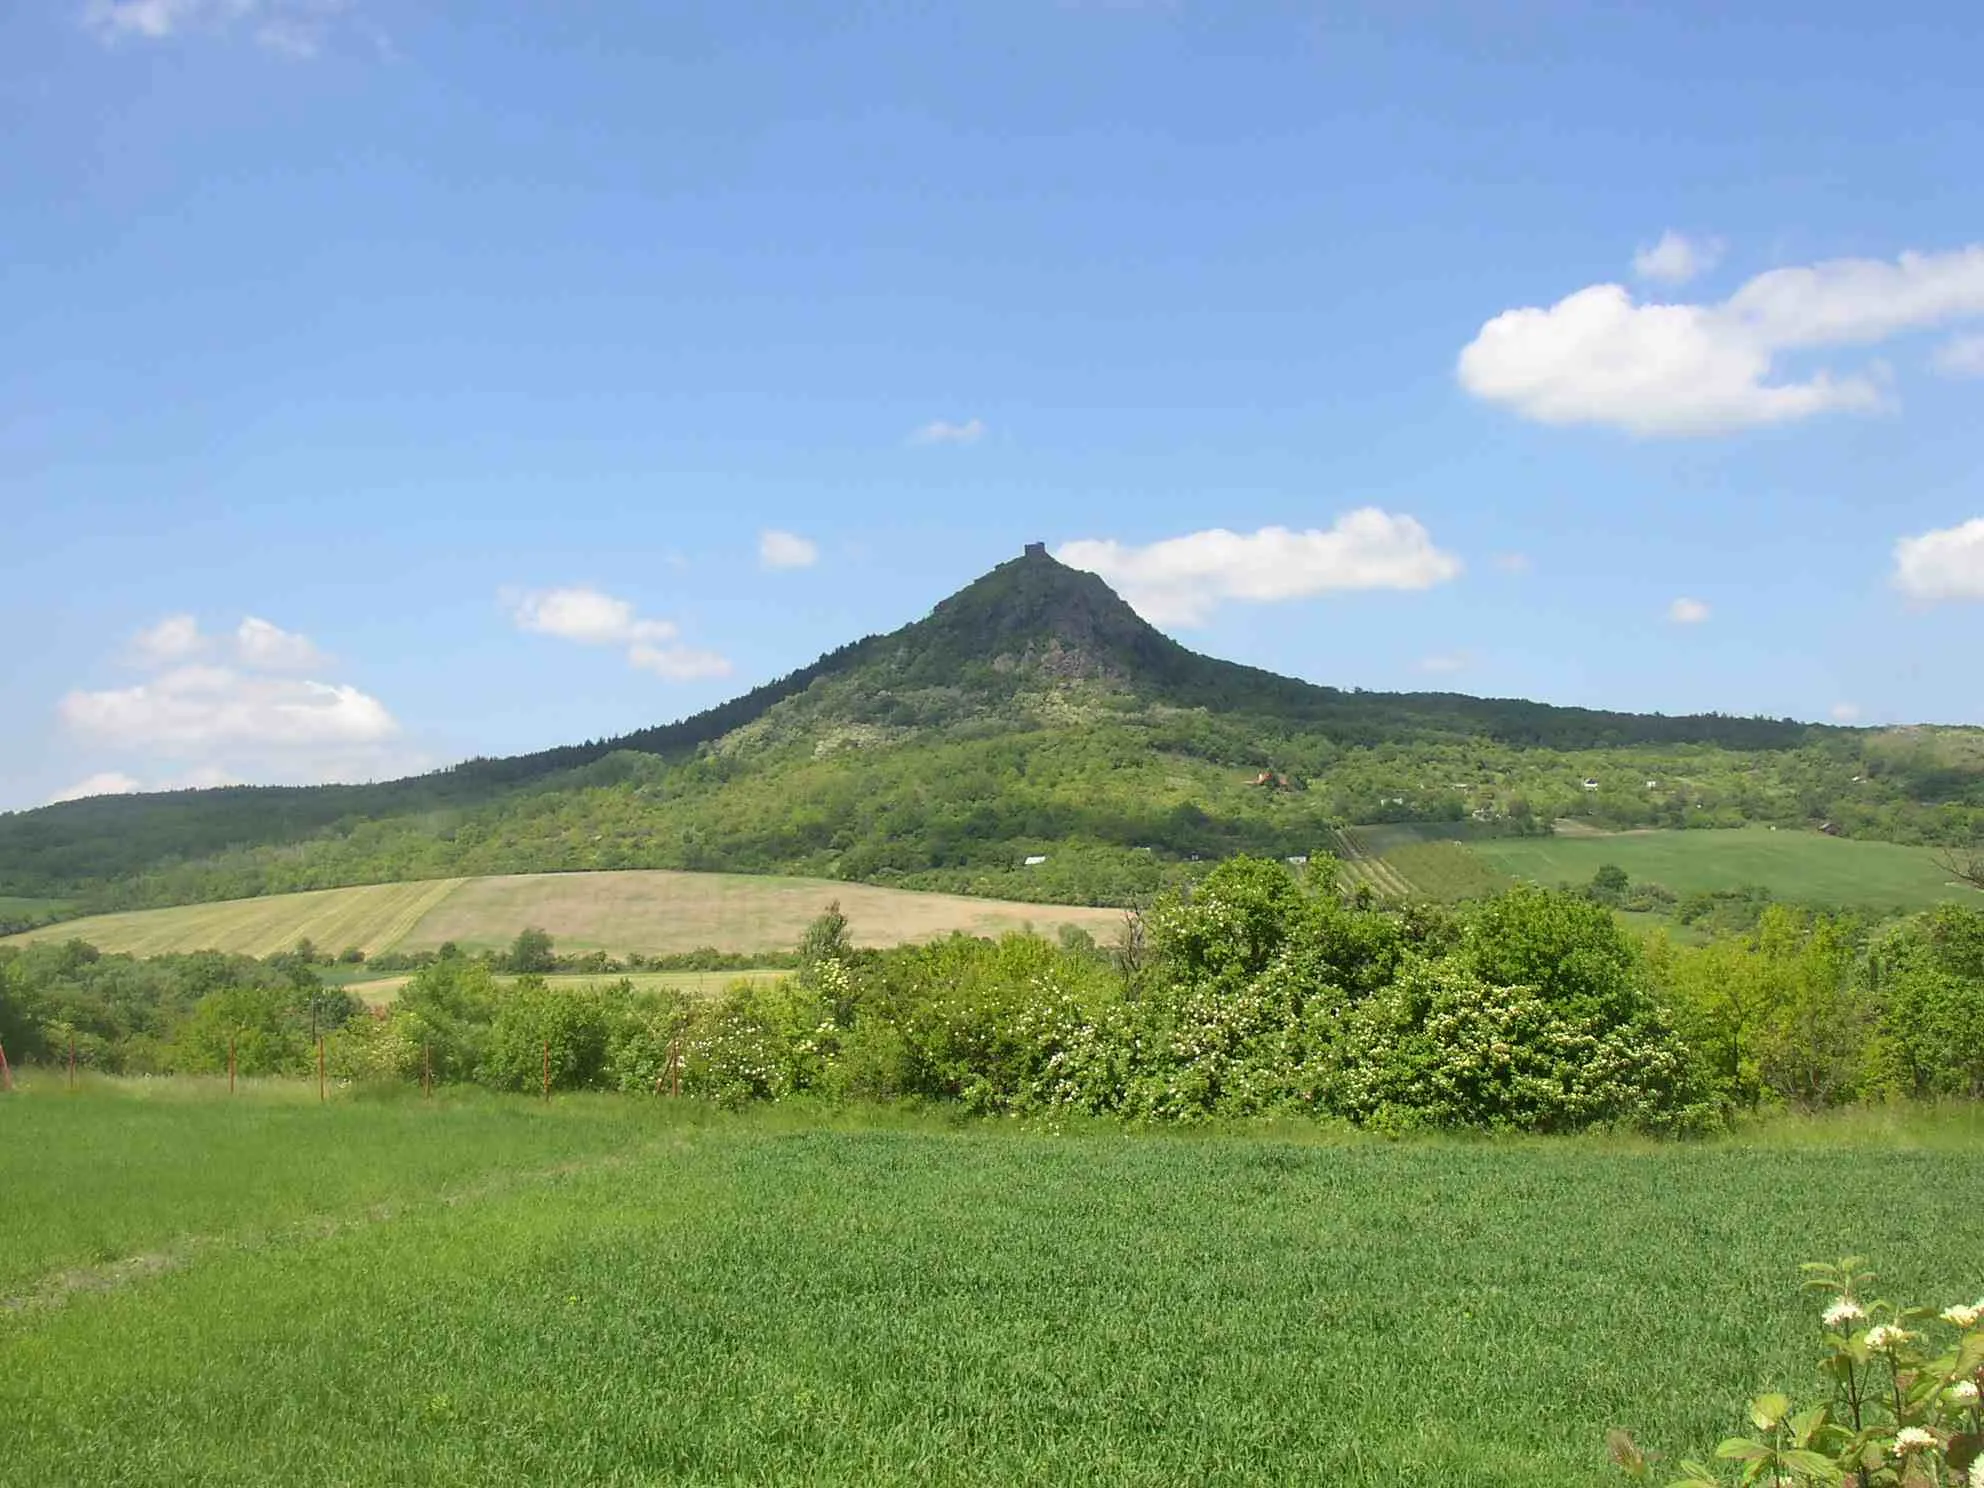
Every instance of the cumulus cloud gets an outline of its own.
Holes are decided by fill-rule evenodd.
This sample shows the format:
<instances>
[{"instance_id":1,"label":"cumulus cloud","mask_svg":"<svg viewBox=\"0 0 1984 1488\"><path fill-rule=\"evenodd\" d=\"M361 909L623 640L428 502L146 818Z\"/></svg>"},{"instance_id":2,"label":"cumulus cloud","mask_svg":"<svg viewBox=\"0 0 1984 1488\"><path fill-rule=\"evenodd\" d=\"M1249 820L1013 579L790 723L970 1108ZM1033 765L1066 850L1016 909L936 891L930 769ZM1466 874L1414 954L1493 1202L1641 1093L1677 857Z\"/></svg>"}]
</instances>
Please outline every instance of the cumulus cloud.
<instances>
[{"instance_id":1,"label":"cumulus cloud","mask_svg":"<svg viewBox=\"0 0 1984 1488\"><path fill-rule=\"evenodd\" d=\"M1944 375L1959 377L1984 377L1984 334L1971 334L1950 339L1937 349L1933 359L1935 368Z\"/></svg>"},{"instance_id":2,"label":"cumulus cloud","mask_svg":"<svg viewBox=\"0 0 1984 1488\"><path fill-rule=\"evenodd\" d=\"M320 53L336 24L352 12L351 0L88 0L82 11L83 25L106 44L163 41L193 31L246 34L266 49L291 57L308 58Z\"/></svg>"},{"instance_id":3,"label":"cumulus cloud","mask_svg":"<svg viewBox=\"0 0 1984 1488\"><path fill-rule=\"evenodd\" d=\"M1055 556L1070 566L1095 572L1111 583L1138 612L1157 624L1203 624L1222 601L1273 602L1344 590L1423 590L1456 577L1463 570L1460 559L1435 547L1428 531L1414 518L1365 507L1341 516L1331 528L1296 531L1274 525L1246 535L1215 528L1138 547L1107 540L1078 540L1063 545Z\"/></svg>"},{"instance_id":4,"label":"cumulus cloud","mask_svg":"<svg viewBox=\"0 0 1984 1488\"><path fill-rule=\"evenodd\" d=\"M236 654L243 665L256 670L285 671L304 671L321 666L326 659L313 643L303 635L287 631L259 617L247 616L241 621L235 633Z\"/></svg>"},{"instance_id":5,"label":"cumulus cloud","mask_svg":"<svg viewBox=\"0 0 1984 1488\"><path fill-rule=\"evenodd\" d=\"M919 445L941 445L945 444L970 445L979 442L989 430L981 419L975 417L960 423L956 423L938 419L924 425L912 433L910 442Z\"/></svg>"},{"instance_id":6,"label":"cumulus cloud","mask_svg":"<svg viewBox=\"0 0 1984 1488\"><path fill-rule=\"evenodd\" d=\"M1894 261L1848 259L1773 270L1752 278L1721 303L1639 303L1621 284L1590 285L1549 306L1512 309L1490 319L1459 355L1458 380L1472 394L1545 424L1605 424L1643 435L1697 435L1794 421L1828 411L1875 409L1885 398L1878 367L1838 374L1824 367L1799 376L1778 365L1785 352L1875 344L1903 332L1923 330L1984 315L1984 244L1941 253L1903 253Z\"/></svg>"},{"instance_id":7,"label":"cumulus cloud","mask_svg":"<svg viewBox=\"0 0 1984 1488\"><path fill-rule=\"evenodd\" d=\"M549 635L583 644L616 645L668 641L678 633L671 622L639 618L632 603L584 586L524 592L513 599L511 608L518 627L524 631Z\"/></svg>"},{"instance_id":8,"label":"cumulus cloud","mask_svg":"<svg viewBox=\"0 0 1984 1488\"><path fill-rule=\"evenodd\" d=\"M142 788L140 781L131 775L116 771L107 771L92 774L50 797L47 804L55 804L92 797L135 793Z\"/></svg>"},{"instance_id":9,"label":"cumulus cloud","mask_svg":"<svg viewBox=\"0 0 1984 1488\"><path fill-rule=\"evenodd\" d=\"M1829 715L1837 722L1850 724L1858 720L1861 716L1862 711L1858 704L1848 702L1841 702L1833 705Z\"/></svg>"},{"instance_id":10,"label":"cumulus cloud","mask_svg":"<svg viewBox=\"0 0 1984 1488\"><path fill-rule=\"evenodd\" d=\"M93 742L126 747L163 747L179 753L214 746L297 746L371 744L393 737L399 727L382 703L352 686L256 676L226 667L193 665L175 668L137 686L101 691L71 691L58 704L58 715L78 735Z\"/></svg>"},{"instance_id":11,"label":"cumulus cloud","mask_svg":"<svg viewBox=\"0 0 1984 1488\"><path fill-rule=\"evenodd\" d=\"M189 658L204 649L206 642L194 617L188 613L168 616L138 632L132 643L134 658L142 665L163 665Z\"/></svg>"},{"instance_id":12,"label":"cumulus cloud","mask_svg":"<svg viewBox=\"0 0 1984 1488\"><path fill-rule=\"evenodd\" d=\"M624 647L630 665L674 682L728 675L731 663L720 654L675 644L680 629L670 621L640 617L633 603L585 586L523 592L506 598L519 629L588 645Z\"/></svg>"},{"instance_id":13,"label":"cumulus cloud","mask_svg":"<svg viewBox=\"0 0 1984 1488\"><path fill-rule=\"evenodd\" d=\"M760 533L758 549L761 566L768 569L779 570L809 567L818 561L818 547L812 540L791 532L775 529L767 529Z\"/></svg>"},{"instance_id":14,"label":"cumulus cloud","mask_svg":"<svg viewBox=\"0 0 1984 1488\"><path fill-rule=\"evenodd\" d=\"M1719 240L1694 239L1670 229L1653 246L1640 248L1634 255L1633 268L1637 277L1667 284L1682 284L1713 267L1720 258L1723 246Z\"/></svg>"},{"instance_id":15,"label":"cumulus cloud","mask_svg":"<svg viewBox=\"0 0 1984 1488\"><path fill-rule=\"evenodd\" d=\"M1691 625L1706 622L1711 616L1711 607L1701 600L1688 597L1679 597L1672 601L1667 612L1669 620L1677 624Z\"/></svg>"},{"instance_id":16,"label":"cumulus cloud","mask_svg":"<svg viewBox=\"0 0 1984 1488\"><path fill-rule=\"evenodd\" d=\"M1895 544L1893 582L1908 598L1925 602L1952 600L1984 600L1984 518L1975 518L1953 527L1902 538Z\"/></svg>"},{"instance_id":17,"label":"cumulus cloud","mask_svg":"<svg viewBox=\"0 0 1984 1488\"><path fill-rule=\"evenodd\" d=\"M71 690L57 704L57 717L78 745L110 754L117 767L99 769L62 796L196 787L245 780L297 783L373 778L423 767L428 761L395 745L401 727L383 702L357 687L293 674L319 671L327 659L309 639L259 617L245 616L223 646L189 615L177 613L140 631L127 657L150 675L134 686Z\"/></svg>"}]
</instances>

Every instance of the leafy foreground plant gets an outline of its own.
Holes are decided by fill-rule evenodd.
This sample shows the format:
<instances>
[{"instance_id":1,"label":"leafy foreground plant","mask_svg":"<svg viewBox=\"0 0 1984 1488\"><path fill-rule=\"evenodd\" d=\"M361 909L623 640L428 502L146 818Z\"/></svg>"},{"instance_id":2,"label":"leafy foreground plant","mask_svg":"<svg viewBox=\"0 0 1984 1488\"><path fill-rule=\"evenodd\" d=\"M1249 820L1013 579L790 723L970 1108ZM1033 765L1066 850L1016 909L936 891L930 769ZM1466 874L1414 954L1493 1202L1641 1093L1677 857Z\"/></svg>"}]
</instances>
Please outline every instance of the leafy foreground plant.
<instances>
[{"instance_id":1,"label":"leafy foreground plant","mask_svg":"<svg viewBox=\"0 0 1984 1488\"><path fill-rule=\"evenodd\" d=\"M1860 1488L1984 1488L1984 1414L1980 1414L1980 1387L1984 1381L1984 1300L1933 1310L1860 1298L1877 1278L1859 1269L1866 1258L1851 1255L1834 1264L1806 1263L1804 1289L1832 1297L1821 1318L1827 1352L1819 1371L1833 1386L1832 1400L1798 1412L1784 1393L1761 1394L1748 1404L1755 1436L1730 1436L1715 1449L1717 1460L1737 1465L1739 1485L1855 1484ZM1653 1462L1624 1431L1614 1431L1610 1443L1614 1461L1634 1480L1652 1480ZM1668 1488L1719 1488L1727 1481L1699 1461L1684 1459ZM1939 1323L1956 1332L1954 1343L1938 1347L1929 1334Z\"/></svg>"}]
</instances>

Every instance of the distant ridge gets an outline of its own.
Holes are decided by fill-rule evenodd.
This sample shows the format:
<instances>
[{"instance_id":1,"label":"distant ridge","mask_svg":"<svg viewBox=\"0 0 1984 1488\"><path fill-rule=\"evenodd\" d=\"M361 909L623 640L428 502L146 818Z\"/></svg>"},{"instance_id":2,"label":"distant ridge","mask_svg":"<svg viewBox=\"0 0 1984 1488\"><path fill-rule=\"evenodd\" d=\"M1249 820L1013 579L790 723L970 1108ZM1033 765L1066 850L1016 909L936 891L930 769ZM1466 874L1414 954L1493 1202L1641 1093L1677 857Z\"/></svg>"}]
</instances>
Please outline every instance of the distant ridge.
<instances>
[{"instance_id":1,"label":"distant ridge","mask_svg":"<svg viewBox=\"0 0 1984 1488\"><path fill-rule=\"evenodd\" d=\"M0 816L0 894L62 893L223 853L352 832L367 822L427 814L435 831L515 792L610 787L618 776L588 774L613 757L646 756L683 764L728 741L767 731L779 739L888 739L898 747L956 736L958 731L1034 727L1043 714L1026 699L1059 697L1099 718L1142 716L1150 710L1200 710L1243 735L1316 737L1347 747L1471 737L1517 747L1580 749L1703 743L1737 750L1783 750L1853 731L1786 720L1617 713L1451 694L1344 691L1201 655L1152 627L1097 575L1061 564L1037 542L938 603L927 616L886 634L859 639L723 704L672 723L507 758L478 757L430 774L376 784L305 787L239 787L88 799ZM717 861L651 866L731 866Z\"/></svg>"}]
</instances>

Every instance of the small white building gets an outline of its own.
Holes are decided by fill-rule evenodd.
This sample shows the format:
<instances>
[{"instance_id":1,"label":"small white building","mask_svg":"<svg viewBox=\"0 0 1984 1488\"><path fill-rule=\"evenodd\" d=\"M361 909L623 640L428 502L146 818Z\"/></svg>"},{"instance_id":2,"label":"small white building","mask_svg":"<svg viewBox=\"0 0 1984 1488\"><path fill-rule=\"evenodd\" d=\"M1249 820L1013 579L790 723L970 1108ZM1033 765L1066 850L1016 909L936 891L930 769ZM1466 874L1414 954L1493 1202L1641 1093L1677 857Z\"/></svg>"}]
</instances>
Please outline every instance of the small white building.
<instances>
[{"instance_id":1,"label":"small white building","mask_svg":"<svg viewBox=\"0 0 1984 1488\"><path fill-rule=\"evenodd\" d=\"M1024 866L1029 867L1037 866L1045 863L1048 859L1046 855L1031 855L1024 858Z\"/></svg>"},{"instance_id":2,"label":"small white building","mask_svg":"<svg viewBox=\"0 0 1984 1488\"><path fill-rule=\"evenodd\" d=\"M1582 788L1586 791L1597 791L1600 787L1599 782L1594 778L1587 777L1582 783Z\"/></svg>"}]
</instances>

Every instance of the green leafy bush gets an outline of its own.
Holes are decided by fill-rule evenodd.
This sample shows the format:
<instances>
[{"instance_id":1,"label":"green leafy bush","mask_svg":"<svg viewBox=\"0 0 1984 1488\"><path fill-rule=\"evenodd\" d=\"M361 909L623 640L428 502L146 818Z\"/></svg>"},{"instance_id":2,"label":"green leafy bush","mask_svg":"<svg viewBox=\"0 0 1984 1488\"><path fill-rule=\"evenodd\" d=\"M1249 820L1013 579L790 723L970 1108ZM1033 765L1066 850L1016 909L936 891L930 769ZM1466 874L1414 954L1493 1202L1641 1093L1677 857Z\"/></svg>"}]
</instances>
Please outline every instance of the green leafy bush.
<instances>
[{"instance_id":1,"label":"green leafy bush","mask_svg":"<svg viewBox=\"0 0 1984 1488\"><path fill-rule=\"evenodd\" d=\"M1818 1369L1829 1388L1824 1399L1799 1410L1787 1394L1772 1391L1749 1402L1751 1434L1728 1437L1714 1451L1716 1466L1684 1458L1668 1488L1722 1488L1726 1485L1844 1485L1873 1488L1984 1488L1984 1412L1980 1412L1980 1388L1984 1386L1984 1300L1935 1310L1863 1298L1876 1277L1861 1270L1866 1258L1849 1256L1836 1264L1807 1263L1804 1288L1831 1298L1821 1320L1824 1351ZM1613 1460L1634 1480L1654 1480L1654 1461L1624 1432L1612 1433Z\"/></svg>"}]
</instances>

